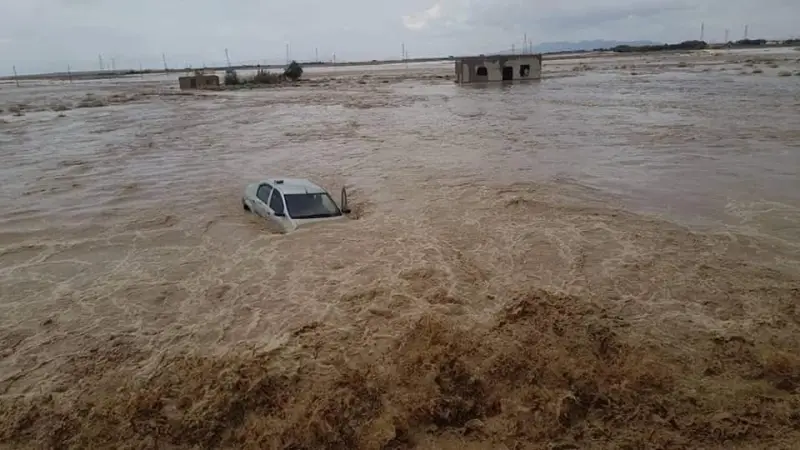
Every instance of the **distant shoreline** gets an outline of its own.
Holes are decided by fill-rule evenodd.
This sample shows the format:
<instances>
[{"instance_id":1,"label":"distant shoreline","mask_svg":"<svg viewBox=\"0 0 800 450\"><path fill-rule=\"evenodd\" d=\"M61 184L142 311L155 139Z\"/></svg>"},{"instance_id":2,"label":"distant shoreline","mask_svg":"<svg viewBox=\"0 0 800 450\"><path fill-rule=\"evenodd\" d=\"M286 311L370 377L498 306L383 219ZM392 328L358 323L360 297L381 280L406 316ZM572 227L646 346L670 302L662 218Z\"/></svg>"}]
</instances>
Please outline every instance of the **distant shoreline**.
<instances>
[{"instance_id":1,"label":"distant shoreline","mask_svg":"<svg viewBox=\"0 0 800 450\"><path fill-rule=\"evenodd\" d=\"M282 69L286 66L282 64L258 65L217 66L197 68L187 67L176 69L114 70L97 71L63 72L18 75L16 79L21 81L28 80L66 80L108 79L155 74L182 74L195 70L203 70L223 72L227 70L256 70L260 69L271 70ZM646 53L668 53L705 50L794 47L799 46L797 42L786 41L782 43L750 45L733 44L707 44L705 48L683 49L672 48L656 49L652 48L657 46L633 46L624 51L614 48L604 49L563 51L542 53L546 60L555 60L577 58L583 58L594 55L611 54L618 56L631 56ZM448 56L423 58L340 62L333 62L313 61L307 62L297 61L304 67L333 67L366 66L449 61L454 61L466 56ZM0 77L4 81L15 80L14 76Z\"/></svg>"}]
</instances>

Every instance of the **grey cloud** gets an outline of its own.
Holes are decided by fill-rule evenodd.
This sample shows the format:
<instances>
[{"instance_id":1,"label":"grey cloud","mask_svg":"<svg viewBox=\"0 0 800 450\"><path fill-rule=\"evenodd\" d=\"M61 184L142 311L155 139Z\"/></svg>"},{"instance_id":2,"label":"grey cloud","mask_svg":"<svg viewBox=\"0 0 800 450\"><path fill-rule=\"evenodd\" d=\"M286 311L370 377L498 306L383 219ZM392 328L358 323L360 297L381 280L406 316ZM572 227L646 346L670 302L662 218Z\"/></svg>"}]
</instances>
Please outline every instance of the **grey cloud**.
<instances>
[{"instance_id":1,"label":"grey cloud","mask_svg":"<svg viewBox=\"0 0 800 450\"><path fill-rule=\"evenodd\" d=\"M747 0L622 0L574 0L558 2L523 2L515 0L473 0L467 3L450 0L441 0L444 11L457 11L465 18L459 27L465 42L477 48L483 42L486 50L509 48L512 43L521 44L523 32L534 42L591 39L646 39L673 41L699 38L700 23L705 21L708 39L721 39L726 28L732 30L732 36L747 23L752 31L761 30L756 34L765 37L785 37L797 32L793 17L800 17L800 3L795 0L763 0L757 3ZM445 14L419 31L430 35L447 34L448 28L444 23L450 18Z\"/></svg>"},{"instance_id":2,"label":"grey cloud","mask_svg":"<svg viewBox=\"0 0 800 450\"><path fill-rule=\"evenodd\" d=\"M753 34L779 37L796 33L796 18L800 16L800 1L794 0L693 0L566 0L554 1L508 0L407 0L399 3L370 0L339 0L330 3L319 0L193 0L190 6L179 0L1 0L0 9L0 73L7 73L14 64L24 72L62 70L66 63L78 68L96 69L98 53L116 58L119 66L161 66L161 52L166 52L173 65L223 64L225 48L229 48L233 61L282 62L285 58L285 44L288 40L293 58L312 59L316 50L328 60L335 51L338 60L371 59L399 56L402 42L412 56L483 52L507 48L522 41L523 32L534 42L589 39L649 39L671 41L697 37L700 22L705 20L707 31L722 35L724 28L739 29L749 22Z\"/></svg>"},{"instance_id":3,"label":"grey cloud","mask_svg":"<svg viewBox=\"0 0 800 450\"><path fill-rule=\"evenodd\" d=\"M582 11L557 14L545 19L540 19L536 23L550 28L565 27L577 28L589 26L596 27L611 22L630 19L646 19L658 16L666 17L676 12L692 11L694 7L682 1L667 1L619 7L605 6Z\"/></svg>"}]
</instances>

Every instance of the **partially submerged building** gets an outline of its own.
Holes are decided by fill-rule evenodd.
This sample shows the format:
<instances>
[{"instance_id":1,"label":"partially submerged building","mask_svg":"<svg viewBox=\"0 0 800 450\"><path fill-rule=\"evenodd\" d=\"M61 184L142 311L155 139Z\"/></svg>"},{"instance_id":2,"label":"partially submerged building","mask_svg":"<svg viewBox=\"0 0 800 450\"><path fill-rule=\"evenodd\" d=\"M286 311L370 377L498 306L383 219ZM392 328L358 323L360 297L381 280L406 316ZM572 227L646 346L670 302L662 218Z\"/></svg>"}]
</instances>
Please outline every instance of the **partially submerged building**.
<instances>
[{"instance_id":1,"label":"partially submerged building","mask_svg":"<svg viewBox=\"0 0 800 450\"><path fill-rule=\"evenodd\" d=\"M194 89L220 89L220 80L217 75L209 74L205 74L201 72L195 72L194 74L186 76L179 77L179 85L181 90Z\"/></svg>"},{"instance_id":2,"label":"partially submerged building","mask_svg":"<svg viewBox=\"0 0 800 450\"><path fill-rule=\"evenodd\" d=\"M467 83L540 79L542 68L542 54L523 54L521 55L496 55L459 58L455 63L456 82L460 84Z\"/></svg>"}]
</instances>

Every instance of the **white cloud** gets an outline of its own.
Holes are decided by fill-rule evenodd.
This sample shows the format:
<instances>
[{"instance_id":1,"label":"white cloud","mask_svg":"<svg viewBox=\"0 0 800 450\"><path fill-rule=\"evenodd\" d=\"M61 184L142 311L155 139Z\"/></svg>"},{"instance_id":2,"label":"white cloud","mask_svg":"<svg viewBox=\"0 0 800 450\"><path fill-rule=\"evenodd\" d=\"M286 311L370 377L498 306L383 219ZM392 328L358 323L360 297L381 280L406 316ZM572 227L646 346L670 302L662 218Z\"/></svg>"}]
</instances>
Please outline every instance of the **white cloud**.
<instances>
[{"instance_id":1,"label":"white cloud","mask_svg":"<svg viewBox=\"0 0 800 450\"><path fill-rule=\"evenodd\" d=\"M426 27L430 22L440 18L442 14L442 10L441 5L438 3L427 9L421 13L416 15L407 15L402 17L402 20L405 27L412 30L418 30Z\"/></svg>"}]
</instances>

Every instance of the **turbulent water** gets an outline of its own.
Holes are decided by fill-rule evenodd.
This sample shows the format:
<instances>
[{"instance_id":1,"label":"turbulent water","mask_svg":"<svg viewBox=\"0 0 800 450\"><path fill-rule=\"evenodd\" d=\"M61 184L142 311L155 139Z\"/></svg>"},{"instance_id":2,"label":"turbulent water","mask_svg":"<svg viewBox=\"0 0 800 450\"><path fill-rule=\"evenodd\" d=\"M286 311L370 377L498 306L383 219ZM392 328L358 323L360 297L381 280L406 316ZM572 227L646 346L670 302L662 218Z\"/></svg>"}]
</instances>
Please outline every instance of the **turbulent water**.
<instances>
[{"instance_id":1,"label":"turbulent water","mask_svg":"<svg viewBox=\"0 0 800 450\"><path fill-rule=\"evenodd\" d=\"M24 394L58 393L66 404L88 396L101 403L117 374L156 378L165 361L183 352L206 359L248 348L285 354L271 363L300 372L315 360L317 381L353 362L407 354L397 348L424 317L464 326L492 326L515 299L543 290L552 302L591 302L625 323L626 335L701 358L711 333L760 336L764 322L771 324L765 341L796 331L800 252L800 77L776 76L777 69L753 74L742 57L698 67L671 66L661 58L632 64L621 58L591 67L553 64L542 82L491 86L456 86L446 79L450 66L407 69L323 78L294 87L177 96L166 80L2 86L0 97L6 111L23 104L24 115L5 115L0 123L0 207L0 394L10 403ZM351 221L321 225L284 236L270 234L262 221L242 211L241 196L245 184L272 175L310 177L336 193L345 185L356 214ZM81 418L73 418L64 437L47 424L15 426L2 436L19 443L31 439L60 439L75 446L114 441L82 435ZM411 441L413 423L404 432L355 437L341 445ZM455 425L490 417L489 406ZM6 417L18 417L20 403L6 404ZM212 445L245 441L217 434ZM787 340L780 349L796 348Z\"/></svg>"}]
</instances>

